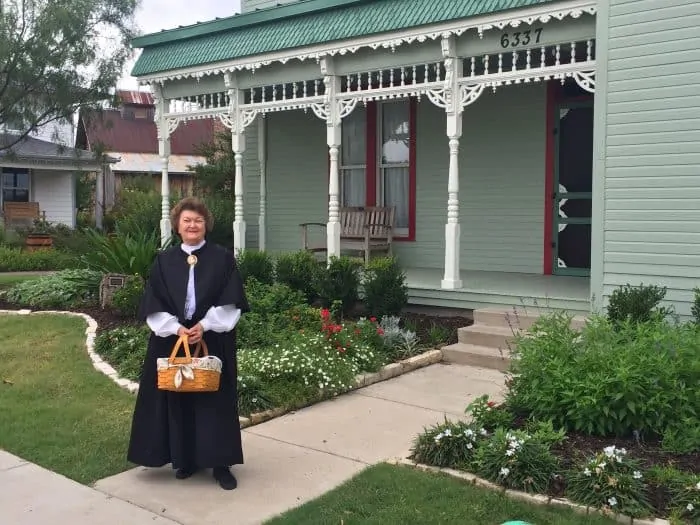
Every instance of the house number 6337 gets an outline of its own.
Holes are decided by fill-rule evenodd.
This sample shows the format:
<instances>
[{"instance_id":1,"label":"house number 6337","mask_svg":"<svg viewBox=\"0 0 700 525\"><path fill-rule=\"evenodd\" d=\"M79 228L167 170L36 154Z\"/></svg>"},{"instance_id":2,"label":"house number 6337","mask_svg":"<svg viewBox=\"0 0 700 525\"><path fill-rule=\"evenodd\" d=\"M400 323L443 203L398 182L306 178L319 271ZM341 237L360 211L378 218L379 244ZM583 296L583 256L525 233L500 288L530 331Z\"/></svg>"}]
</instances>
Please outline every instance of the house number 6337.
<instances>
[{"instance_id":1,"label":"house number 6337","mask_svg":"<svg viewBox=\"0 0 700 525\"><path fill-rule=\"evenodd\" d=\"M501 35L500 42L502 48L525 46L532 44L539 44L542 32L542 28L538 28L533 30L528 30L510 33L504 33Z\"/></svg>"}]
</instances>

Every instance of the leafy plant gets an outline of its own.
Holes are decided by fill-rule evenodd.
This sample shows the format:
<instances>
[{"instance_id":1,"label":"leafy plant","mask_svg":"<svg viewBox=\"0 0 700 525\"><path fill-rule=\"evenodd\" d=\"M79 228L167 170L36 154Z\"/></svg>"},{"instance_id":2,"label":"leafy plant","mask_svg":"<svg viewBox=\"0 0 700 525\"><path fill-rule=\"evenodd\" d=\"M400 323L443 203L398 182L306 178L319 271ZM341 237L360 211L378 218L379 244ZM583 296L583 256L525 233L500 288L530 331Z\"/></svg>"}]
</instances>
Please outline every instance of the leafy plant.
<instances>
[{"instance_id":1,"label":"leafy plant","mask_svg":"<svg viewBox=\"0 0 700 525\"><path fill-rule=\"evenodd\" d=\"M514 341L514 359L511 365L512 377L506 399L509 406L541 420L551 420L557 426L590 434L629 436L635 433L658 436L670 425L685 418L696 418L700 410L700 340L695 327L689 324L677 325L658 319L645 323L616 325L602 317L592 317L580 333L570 327L570 316L561 313L542 316L532 327L528 335L517 335Z\"/></svg>"},{"instance_id":2,"label":"leafy plant","mask_svg":"<svg viewBox=\"0 0 700 525\"><path fill-rule=\"evenodd\" d=\"M363 301L369 314L377 317L399 315L408 302L408 289L406 282L405 274L401 268L397 259L393 257L373 258L366 269L363 285L364 293Z\"/></svg>"},{"instance_id":3,"label":"leafy plant","mask_svg":"<svg viewBox=\"0 0 700 525\"><path fill-rule=\"evenodd\" d=\"M691 314L693 317L696 324L700 325L700 286L693 289L694 295L694 299L693 303L691 307Z\"/></svg>"},{"instance_id":4,"label":"leafy plant","mask_svg":"<svg viewBox=\"0 0 700 525\"><path fill-rule=\"evenodd\" d=\"M314 255L307 251L304 250L295 252L282 254L277 258L276 267L276 275L277 281L303 293L307 301L311 302L317 295L318 280L322 270L321 263L315 259Z\"/></svg>"},{"instance_id":5,"label":"leafy plant","mask_svg":"<svg viewBox=\"0 0 700 525\"><path fill-rule=\"evenodd\" d=\"M700 522L700 476L696 475L675 492L674 493L670 505L672 512L671 517L686 520L690 523L696 523Z\"/></svg>"},{"instance_id":6,"label":"leafy plant","mask_svg":"<svg viewBox=\"0 0 700 525\"><path fill-rule=\"evenodd\" d=\"M643 517L650 513L651 507L648 501L640 465L637 461L627 458L627 450L609 446L585 463L584 467L573 470L568 476L567 495L574 501L588 506L634 517Z\"/></svg>"},{"instance_id":7,"label":"leafy plant","mask_svg":"<svg viewBox=\"0 0 700 525\"><path fill-rule=\"evenodd\" d=\"M657 308L659 304L665 297L667 291L666 287L661 287L653 285L642 285L634 287L628 284L623 287L617 288L610 296L607 311L608 318L615 323L622 323L626 321L630 321L634 323L641 323L649 321L655 315L660 315L664 317L672 312L668 309L664 308Z\"/></svg>"},{"instance_id":8,"label":"leafy plant","mask_svg":"<svg viewBox=\"0 0 700 525\"><path fill-rule=\"evenodd\" d=\"M419 343L416 332L400 326L401 321L399 317L395 316L383 316L379 325L385 348L391 359L403 359L411 357L419 353L421 349Z\"/></svg>"},{"instance_id":9,"label":"leafy plant","mask_svg":"<svg viewBox=\"0 0 700 525\"><path fill-rule=\"evenodd\" d=\"M0 272L37 271L49 271L73 268L76 266L76 259L73 255L54 249L31 251L23 251L22 249L5 246L0 246Z\"/></svg>"},{"instance_id":10,"label":"leafy plant","mask_svg":"<svg viewBox=\"0 0 700 525\"><path fill-rule=\"evenodd\" d=\"M42 276L36 279L24 281L16 284L4 293L6 299L14 304L36 308L68 308L81 306L96 302L101 278L101 273L88 270L64 270L53 274Z\"/></svg>"},{"instance_id":11,"label":"leafy plant","mask_svg":"<svg viewBox=\"0 0 700 525\"><path fill-rule=\"evenodd\" d=\"M237 379L237 391L238 407L239 413L248 416L253 413L269 410L275 407L274 401L269 396L265 390L265 383L261 378L254 376L243 376L239 375Z\"/></svg>"},{"instance_id":12,"label":"leafy plant","mask_svg":"<svg viewBox=\"0 0 700 525\"><path fill-rule=\"evenodd\" d=\"M514 416L505 405L500 405L494 401L490 400L488 395L482 395L467 406L465 413L470 414L474 422L474 424L489 431L493 431L500 426L504 428L512 426Z\"/></svg>"},{"instance_id":13,"label":"leafy plant","mask_svg":"<svg viewBox=\"0 0 700 525\"><path fill-rule=\"evenodd\" d=\"M151 332L146 325L118 327L102 332L98 335L95 341L95 352L113 366L121 376L138 382L146 353L148 341Z\"/></svg>"},{"instance_id":14,"label":"leafy plant","mask_svg":"<svg viewBox=\"0 0 700 525\"><path fill-rule=\"evenodd\" d=\"M137 317L140 301L144 291L144 280L139 276L129 276L126 280L123 287L115 291L112 297L112 307L121 317L133 318Z\"/></svg>"},{"instance_id":15,"label":"leafy plant","mask_svg":"<svg viewBox=\"0 0 700 525\"><path fill-rule=\"evenodd\" d=\"M498 428L487 443L478 448L476 455L477 472L486 478L507 488L522 490L527 492L544 493L548 492L551 480L559 467L558 459L551 453L549 445L536 436L521 430L507 430L503 428Z\"/></svg>"},{"instance_id":16,"label":"leafy plant","mask_svg":"<svg viewBox=\"0 0 700 525\"><path fill-rule=\"evenodd\" d=\"M411 451L410 458L419 463L442 467L469 469L472 465L475 453L478 448L486 439L488 435L487 431L477 425L464 422L451 422L446 419L443 423L427 428L415 438Z\"/></svg>"},{"instance_id":17,"label":"leafy plant","mask_svg":"<svg viewBox=\"0 0 700 525\"><path fill-rule=\"evenodd\" d=\"M332 257L329 265L321 270L321 275L319 281L319 295L322 302L325 307L331 306L334 301L341 301L343 312L346 314L350 313L355 307L359 297L358 292L360 281L360 273L361 264L358 260L347 257Z\"/></svg>"},{"instance_id":18,"label":"leafy plant","mask_svg":"<svg viewBox=\"0 0 700 525\"><path fill-rule=\"evenodd\" d=\"M689 417L672 423L666 427L663 433L662 446L663 450L678 454L684 454L696 452L700 452L700 418L696 417L692 418Z\"/></svg>"},{"instance_id":19,"label":"leafy plant","mask_svg":"<svg viewBox=\"0 0 700 525\"><path fill-rule=\"evenodd\" d=\"M130 275L139 275L146 279L148 278L152 264L160 248L160 232L134 228L133 232L124 234L120 233L113 235L106 236L94 230L87 230L86 234L91 244L91 250L80 258L90 269L104 273L112 273Z\"/></svg>"},{"instance_id":20,"label":"leafy plant","mask_svg":"<svg viewBox=\"0 0 700 525\"><path fill-rule=\"evenodd\" d=\"M239 252L236 259L236 263L240 274L244 282L250 277L254 277L258 282L270 285L274 283L274 263L268 252L253 250L244 250Z\"/></svg>"}]
</instances>

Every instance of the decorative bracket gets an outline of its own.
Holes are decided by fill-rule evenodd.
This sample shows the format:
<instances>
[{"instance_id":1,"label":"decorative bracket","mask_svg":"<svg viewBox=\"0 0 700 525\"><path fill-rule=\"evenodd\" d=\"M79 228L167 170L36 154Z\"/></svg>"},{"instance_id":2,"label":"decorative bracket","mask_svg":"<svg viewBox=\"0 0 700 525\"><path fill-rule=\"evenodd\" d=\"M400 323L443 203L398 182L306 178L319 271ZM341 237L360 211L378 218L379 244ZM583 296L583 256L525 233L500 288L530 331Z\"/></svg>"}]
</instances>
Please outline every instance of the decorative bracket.
<instances>
[{"instance_id":1,"label":"decorative bracket","mask_svg":"<svg viewBox=\"0 0 700 525\"><path fill-rule=\"evenodd\" d=\"M595 71L574 71L572 75L577 84L584 90L591 93L595 93Z\"/></svg>"},{"instance_id":2,"label":"decorative bracket","mask_svg":"<svg viewBox=\"0 0 700 525\"><path fill-rule=\"evenodd\" d=\"M474 85L460 85L460 105L461 107L460 112L467 106L475 102L483 92L485 87L485 83L481 83Z\"/></svg>"},{"instance_id":3,"label":"decorative bracket","mask_svg":"<svg viewBox=\"0 0 700 525\"><path fill-rule=\"evenodd\" d=\"M242 133L255 119L259 111L255 109L242 110L238 109L231 113L227 113L219 114L219 117L224 126L231 130L232 133Z\"/></svg>"}]
</instances>

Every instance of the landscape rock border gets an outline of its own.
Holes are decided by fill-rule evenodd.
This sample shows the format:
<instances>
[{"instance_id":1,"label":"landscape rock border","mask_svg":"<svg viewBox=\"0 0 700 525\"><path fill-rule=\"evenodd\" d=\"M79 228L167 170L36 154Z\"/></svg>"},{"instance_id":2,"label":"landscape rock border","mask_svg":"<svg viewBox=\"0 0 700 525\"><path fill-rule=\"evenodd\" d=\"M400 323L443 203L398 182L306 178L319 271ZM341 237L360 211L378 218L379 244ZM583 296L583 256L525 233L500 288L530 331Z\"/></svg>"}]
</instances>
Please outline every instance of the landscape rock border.
<instances>
[{"instance_id":1,"label":"landscape rock border","mask_svg":"<svg viewBox=\"0 0 700 525\"><path fill-rule=\"evenodd\" d=\"M598 509L575 503L565 498L559 498L538 494L531 494L520 491L508 489L470 473L449 468L443 468L415 462L405 457L393 459L392 464L401 465L428 472L441 473L470 483L474 485L503 493L507 496L516 499L535 504L568 507L580 514L588 515L592 513L603 515L623 524L633 525L671 525L670 521L660 518L640 519L618 514L606 513Z\"/></svg>"},{"instance_id":2,"label":"landscape rock border","mask_svg":"<svg viewBox=\"0 0 700 525\"><path fill-rule=\"evenodd\" d=\"M88 325L85 331L87 352L95 369L108 377L119 386L133 394L137 393L139 388L138 383L119 376L118 372L95 352L95 343L98 325L95 319L85 313L56 310L37 310L24 309L20 310L0 310L0 314L21 315L64 315L83 318ZM418 355L393 363L383 366L378 372L361 374L356 376L354 385L344 393L351 392L360 388L366 387L442 361L444 356L440 349L432 349ZM276 408L267 411L251 414L250 418L244 417L238 417L241 428L249 427L283 415L295 409Z\"/></svg>"}]
</instances>

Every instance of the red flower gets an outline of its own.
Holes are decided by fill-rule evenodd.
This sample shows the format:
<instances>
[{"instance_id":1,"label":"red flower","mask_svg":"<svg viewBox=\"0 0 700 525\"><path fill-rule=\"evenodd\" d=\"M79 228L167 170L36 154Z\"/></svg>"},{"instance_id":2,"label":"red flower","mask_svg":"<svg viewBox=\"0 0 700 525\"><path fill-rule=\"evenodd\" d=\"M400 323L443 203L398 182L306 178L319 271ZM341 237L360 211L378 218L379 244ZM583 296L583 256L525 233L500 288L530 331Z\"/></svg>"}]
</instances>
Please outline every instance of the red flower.
<instances>
[{"instance_id":1,"label":"red flower","mask_svg":"<svg viewBox=\"0 0 700 525\"><path fill-rule=\"evenodd\" d=\"M322 309L321 312L321 316L323 320L329 320L330 318L330 311L327 309Z\"/></svg>"},{"instance_id":2,"label":"red flower","mask_svg":"<svg viewBox=\"0 0 700 525\"><path fill-rule=\"evenodd\" d=\"M377 334L380 335L384 335L384 330L381 328L377 328Z\"/></svg>"},{"instance_id":3,"label":"red flower","mask_svg":"<svg viewBox=\"0 0 700 525\"><path fill-rule=\"evenodd\" d=\"M487 406L491 408L496 406L496 403L493 401L489 401L487 404Z\"/></svg>"},{"instance_id":4,"label":"red flower","mask_svg":"<svg viewBox=\"0 0 700 525\"><path fill-rule=\"evenodd\" d=\"M376 323L377 321L376 317L370 317L370 321L373 323Z\"/></svg>"}]
</instances>

